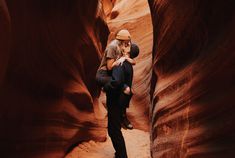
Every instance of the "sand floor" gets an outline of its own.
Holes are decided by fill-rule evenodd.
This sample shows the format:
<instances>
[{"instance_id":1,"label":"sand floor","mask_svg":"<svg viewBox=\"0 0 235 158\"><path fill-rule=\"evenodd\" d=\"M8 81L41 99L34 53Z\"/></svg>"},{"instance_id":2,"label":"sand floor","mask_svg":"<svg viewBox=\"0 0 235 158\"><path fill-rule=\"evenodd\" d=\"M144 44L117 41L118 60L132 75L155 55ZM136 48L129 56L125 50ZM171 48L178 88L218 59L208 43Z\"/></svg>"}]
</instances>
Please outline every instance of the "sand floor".
<instances>
[{"instance_id":1,"label":"sand floor","mask_svg":"<svg viewBox=\"0 0 235 158\"><path fill-rule=\"evenodd\" d=\"M150 133L135 129L133 130L122 130L126 144L128 156L128 158L150 158L150 147L149 142L150 144L149 135L149 134ZM114 158L114 150L110 139L109 136L106 142L95 142L93 141L85 142L74 148L66 157L67 158Z\"/></svg>"}]
</instances>

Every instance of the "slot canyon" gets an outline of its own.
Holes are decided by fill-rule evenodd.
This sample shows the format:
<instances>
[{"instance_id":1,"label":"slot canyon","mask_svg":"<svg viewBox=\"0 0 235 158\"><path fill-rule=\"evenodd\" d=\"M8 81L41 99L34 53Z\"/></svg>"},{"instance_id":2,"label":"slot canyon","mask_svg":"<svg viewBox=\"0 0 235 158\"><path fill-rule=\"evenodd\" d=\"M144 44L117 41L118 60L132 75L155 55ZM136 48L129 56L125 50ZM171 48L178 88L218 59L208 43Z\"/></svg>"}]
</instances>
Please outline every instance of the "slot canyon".
<instances>
[{"instance_id":1,"label":"slot canyon","mask_svg":"<svg viewBox=\"0 0 235 158\"><path fill-rule=\"evenodd\" d=\"M97 145L108 141L105 95L95 83L95 75L100 63L101 58L108 43L115 38L115 33L123 28L129 29L133 41L139 45L140 55L136 58L137 63L134 67L133 89L134 95L127 113L130 120L133 124L135 130L124 130L124 138L128 137L131 144L138 145L141 136L149 143L132 149L130 158L137 158L134 153L140 158L233 158L235 154L235 110L233 106L235 99L235 9L235 0L229 0L125 0L20 0L0 0L0 133L0 157L45 158L69 157L69 154L81 144L85 142L90 142ZM141 156L142 147L149 150L147 156ZM77 153L71 157L84 158ZM104 145L98 150L107 149ZM108 144L109 148L112 148L112 144Z\"/></svg>"}]
</instances>

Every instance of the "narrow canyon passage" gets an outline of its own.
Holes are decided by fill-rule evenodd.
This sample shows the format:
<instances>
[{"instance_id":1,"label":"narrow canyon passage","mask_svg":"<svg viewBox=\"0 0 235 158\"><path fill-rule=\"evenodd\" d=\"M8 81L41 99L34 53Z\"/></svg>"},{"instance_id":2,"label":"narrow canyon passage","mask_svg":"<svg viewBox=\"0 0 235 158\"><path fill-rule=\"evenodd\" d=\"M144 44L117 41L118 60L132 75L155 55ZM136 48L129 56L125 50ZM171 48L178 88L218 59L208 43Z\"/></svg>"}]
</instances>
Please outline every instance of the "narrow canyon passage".
<instances>
[{"instance_id":1,"label":"narrow canyon passage","mask_svg":"<svg viewBox=\"0 0 235 158\"><path fill-rule=\"evenodd\" d=\"M100 63L100 59L108 42L113 39L116 31L122 28L129 29L133 39L140 47L140 54L134 67L134 82L133 86L134 96L127 112L130 120L134 126L134 130L123 131L127 146L129 158L144 158L143 156L155 158L234 158L235 152L235 110L234 106L235 98L235 28L235 0L215 0L211 1L201 0L61 0L0 0L0 126L0 157L18 158L60 158L65 156L77 158L95 157L112 158L114 151L107 133L107 120L105 106L105 94L99 95L99 89L95 81L96 71ZM141 154L135 150L140 150Z\"/></svg>"},{"instance_id":2,"label":"narrow canyon passage","mask_svg":"<svg viewBox=\"0 0 235 158\"><path fill-rule=\"evenodd\" d=\"M152 58L153 35L152 24L149 6L147 0L131 0L133 1L125 0L117 1L113 2L109 0L103 0L102 3L105 14L107 24L109 28L110 32L108 43L114 38L117 31L124 28L129 30L131 35L132 41L138 44L140 48L140 54L136 60L137 63L134 67L133 89L134 95L130 105L130 107L127 111L130 120L134 126L135 130L122 130L126 145L128 156L130 158L150 158L150 145L149 122L150 93L150 86ZM84 142L80 144L71 151L65 158L110 158L114 157L114 151L111 140L107 134L107 140L104 142L96 142L92 141ZM105 93L102 92L100 98L99 96L98 102L94 107L94 111L97 119L105 119L107 112L105 108L106 104L106 98Z\"/></svg>"}]
</instances>

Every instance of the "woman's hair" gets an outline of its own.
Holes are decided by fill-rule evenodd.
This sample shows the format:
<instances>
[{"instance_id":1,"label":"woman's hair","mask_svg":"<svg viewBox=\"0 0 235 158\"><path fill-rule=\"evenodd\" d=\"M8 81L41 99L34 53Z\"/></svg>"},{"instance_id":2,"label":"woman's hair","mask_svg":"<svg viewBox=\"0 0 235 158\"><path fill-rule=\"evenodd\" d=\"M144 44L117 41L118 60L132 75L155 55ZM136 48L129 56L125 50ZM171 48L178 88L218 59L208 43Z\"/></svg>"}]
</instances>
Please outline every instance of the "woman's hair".
<instances>
[{"instance_id":1,"label":"woman's hair","mask_svg":"<svg viewBox=\"0 0 235 158\"><path fill-rule=\"evenodd\" d=\"M130 59L131 57L132 59L137 57L139 54L139 46L138 48L137 44L133 43L131 43L130 55Z\"/></svg>"}]
</instances>

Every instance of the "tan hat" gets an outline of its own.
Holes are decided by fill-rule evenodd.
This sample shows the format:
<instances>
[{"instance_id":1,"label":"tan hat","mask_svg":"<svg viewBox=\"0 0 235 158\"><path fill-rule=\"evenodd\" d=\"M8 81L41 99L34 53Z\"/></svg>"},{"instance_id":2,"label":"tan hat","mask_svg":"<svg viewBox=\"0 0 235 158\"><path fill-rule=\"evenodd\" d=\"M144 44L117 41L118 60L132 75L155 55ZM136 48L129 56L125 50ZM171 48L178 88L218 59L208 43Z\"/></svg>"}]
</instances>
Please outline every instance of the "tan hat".
<instances>
[{"instance_id":1,"label":"tan hat","mask_svg":"<svg viewBox=\"0 0 235 158\"><path fill-rule=\"evenodd\" d=\"M116 36L116 39L121 40L131 40L131 36L128 30L124 29L123 29L119 31Z\"/></svg>"}]
</instances>

